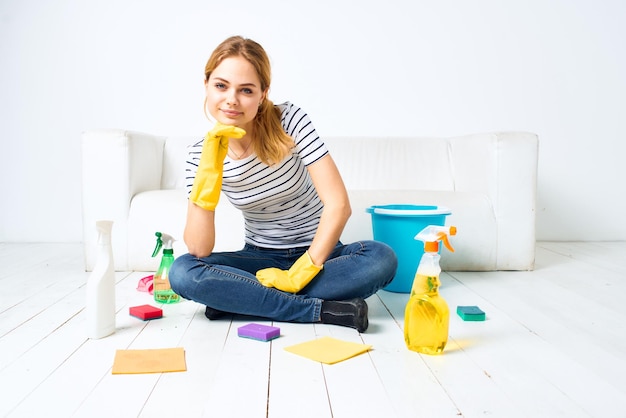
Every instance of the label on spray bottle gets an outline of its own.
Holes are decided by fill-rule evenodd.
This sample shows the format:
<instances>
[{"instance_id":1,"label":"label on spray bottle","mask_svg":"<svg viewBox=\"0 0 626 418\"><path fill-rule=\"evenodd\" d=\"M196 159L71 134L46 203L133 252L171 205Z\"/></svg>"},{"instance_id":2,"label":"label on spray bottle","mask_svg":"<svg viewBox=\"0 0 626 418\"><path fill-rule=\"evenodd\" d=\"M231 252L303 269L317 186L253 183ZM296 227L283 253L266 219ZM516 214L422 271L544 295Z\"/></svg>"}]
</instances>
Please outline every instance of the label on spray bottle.
<instances>
[{"instance_id":1,"label":"label on spray bottle","mask_svg":"<svg viewBox=\"0 0 626 418\"><path fill-rule=\"evenodd\" d=\"M415 277L411 295L405 311L405 342L410 350L432 355L442 353L447 343L448 338L449 308L446 302L438 293L439 277L423 275L418 273Z\"/></svg>"}]
</instances>

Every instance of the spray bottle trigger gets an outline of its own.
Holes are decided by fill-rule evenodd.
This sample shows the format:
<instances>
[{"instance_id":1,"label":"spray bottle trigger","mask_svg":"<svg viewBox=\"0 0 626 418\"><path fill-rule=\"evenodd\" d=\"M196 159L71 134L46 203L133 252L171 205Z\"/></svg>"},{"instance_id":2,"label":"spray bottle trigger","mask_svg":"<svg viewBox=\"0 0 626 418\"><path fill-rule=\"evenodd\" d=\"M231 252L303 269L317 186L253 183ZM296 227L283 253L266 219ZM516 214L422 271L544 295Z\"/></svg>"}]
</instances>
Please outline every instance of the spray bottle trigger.
<instances>
[{"instance_id":1,"label":"spray bottle trigger","mask_svg":"<svg viewBox=\"0 0 626 418\"><path fill-rule=\"evenodd\" d=\"M448 238L447 234L441 232L438 234L438 238L441 239L444 244L449 251L453 252L455 251L453 247L451 245ZM456 234L456 229L454 231ZM452 229L451 232L452 236L453 234L452 233Z\"/></svg>"},{"instance_id":2,"label":"spray bottle trigger","mask_svg":"<svg viewBox=\"0 0 626 418\"><path fill-rule=\"evenodd\" d=\"M156 257L157 255L160 251L163 244L163 242L161 238L162 235L161 232L156 232L155 235L157 238L157 240L155 248L153 252L152 257Z\"/></svg>"}]
</instances>

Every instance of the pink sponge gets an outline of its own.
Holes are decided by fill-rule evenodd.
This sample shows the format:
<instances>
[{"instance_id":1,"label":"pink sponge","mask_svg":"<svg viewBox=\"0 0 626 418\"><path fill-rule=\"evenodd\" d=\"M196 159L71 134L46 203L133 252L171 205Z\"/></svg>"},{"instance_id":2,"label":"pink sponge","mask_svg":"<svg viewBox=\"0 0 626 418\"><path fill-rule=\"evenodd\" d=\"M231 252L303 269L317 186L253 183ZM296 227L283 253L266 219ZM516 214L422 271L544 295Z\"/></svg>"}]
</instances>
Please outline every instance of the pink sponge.
<instances>
[{"instance_id":1,"label":"pink sponge","mask_svg":"<svg viewBox=\"0 0 626 418\"><path fill-rule=\"evenodd\" d=\"M268 341L276 338L280 336L280 328L276 327L263 325L254 323L249 324L238 328L238 337L249 338L261 341Z\"/></svg>"},{"instance_id":2,"label":"pink sponge","mask_svg":"<svg viewBox=\"0 0 626 418\"><path fill-rule=\"evenodd\" d=\"M129 314L143 320L156 319L162 317L162 309L148 305L140 305L142 306L129 307Z\"/></svg>"}]
</instances>

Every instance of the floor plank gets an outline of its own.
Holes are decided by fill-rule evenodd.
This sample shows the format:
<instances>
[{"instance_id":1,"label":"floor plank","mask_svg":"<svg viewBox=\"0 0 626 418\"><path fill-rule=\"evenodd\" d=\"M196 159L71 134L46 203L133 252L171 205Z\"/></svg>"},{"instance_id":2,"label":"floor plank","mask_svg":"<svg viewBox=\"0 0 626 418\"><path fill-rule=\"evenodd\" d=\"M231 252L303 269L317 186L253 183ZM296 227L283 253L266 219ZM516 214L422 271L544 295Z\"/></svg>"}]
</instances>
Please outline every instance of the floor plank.
<instances>
[{"instance_id":1,"label":"floor plank","mask_svg":"<svg viewBox=\"0 0 626 418\"><path fill-rule=\"evenodd\" d=\"M437 380L435 376L418 353L407 350L404 341L403 324L404 307L408 299L408 295L388 292L383 291L368 299L372 332L368 332L362 335L364 342L374 347L370 354L377 373L384 387L393 409L384 416L413 417L421 416L428 417L451 417L458 416L460 412L454 402ZM398 322L388 319L391 314L398 318Z\"/></svg>"},{"instance_id":2,"label":"floor plank","mask_svg":"<svg viewBox=\"0 0 626 418\"><path fill-rule=\"evenodd\" d=\"M194 304L196 309L195 313L179 344L185 351L187 367L187 373L166 373L162 375L142 410L140 416L145 417L172 416L198 417L202 416L208 394L220 383L216 378L216 373L220 364L231 324L229 320L209 321L204 317L204 311L200 306ZM175 402L164 402L167 398L175 399Z\"/></svg>"},{"instance_id":3,"label":"floor plank","mask_svg":"<svg viewBox=\"0 0 626 418\"><path fill-rule=\"evenodd\" d=\"M237 337L237 328L246 324L251 321L235 318L232 322L228 333L212 387L206 397L203 412L203 416L236 417L265 417L267 413L267 399L269 388L269 366L271 344L266 344L255 340Z\"/></svg>"},{"instance_id":4,"label":"floor plank","mask_svg":"<svg viewBox=\"0 0 626 418\"><path fill-rule=\"evenodd\" d=\"M268 412L268 417L286 417L294 414L294 410L298 412L297 416L304 418L329 418L333 416L326 386L326 378L323 365L285 351L285 347L313 340L318 337L316 325L305 324L277 323L273 325L281 327L281 336L271 342L272 348Z\"/></svg>"}]
</instances>

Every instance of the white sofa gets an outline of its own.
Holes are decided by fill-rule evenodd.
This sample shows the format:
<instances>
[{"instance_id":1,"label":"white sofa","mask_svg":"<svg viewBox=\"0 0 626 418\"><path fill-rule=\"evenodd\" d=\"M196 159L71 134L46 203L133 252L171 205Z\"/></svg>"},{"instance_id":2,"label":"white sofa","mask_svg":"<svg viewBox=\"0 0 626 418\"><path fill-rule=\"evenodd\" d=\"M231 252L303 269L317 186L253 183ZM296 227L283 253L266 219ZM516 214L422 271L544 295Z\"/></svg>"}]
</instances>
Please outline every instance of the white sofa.
<instances>
[{"instance_id":1,"label":"white sofa","mask_svg":"<svg viewBox=\"0 0 626 418\"><path fill-rule=\"evenodd\" d=\"M536 134L519 132L500 132L445 138L395 137L329 137L324 139L341 172L350 195L353 212L341 238L345 242L372 238L371 215L364 210L371 205L398 204L419 204L445 206L453 211L447 218L446 225L457 225L458 233L452 242L456 250L453 256L442 256L442 269L451 271L530 270L534 268L535 246L535 211L538 140ZM155 271L161 257L151 258L156 241L155 231L166 232L178 239L174 246L175 256L187 252L182 237L186 214L187 200L184 185L186 146L200 138L158 136L123 130L92 130L82 134L83 183L82 190L85 268L90 271L94 266L97 237L95 222L101 219L113 220L112 244L116 270ZM243 244L243 219L223 195L216 211L217 231L216 251L240 249Z\"/></svg>"}]
</instances>

